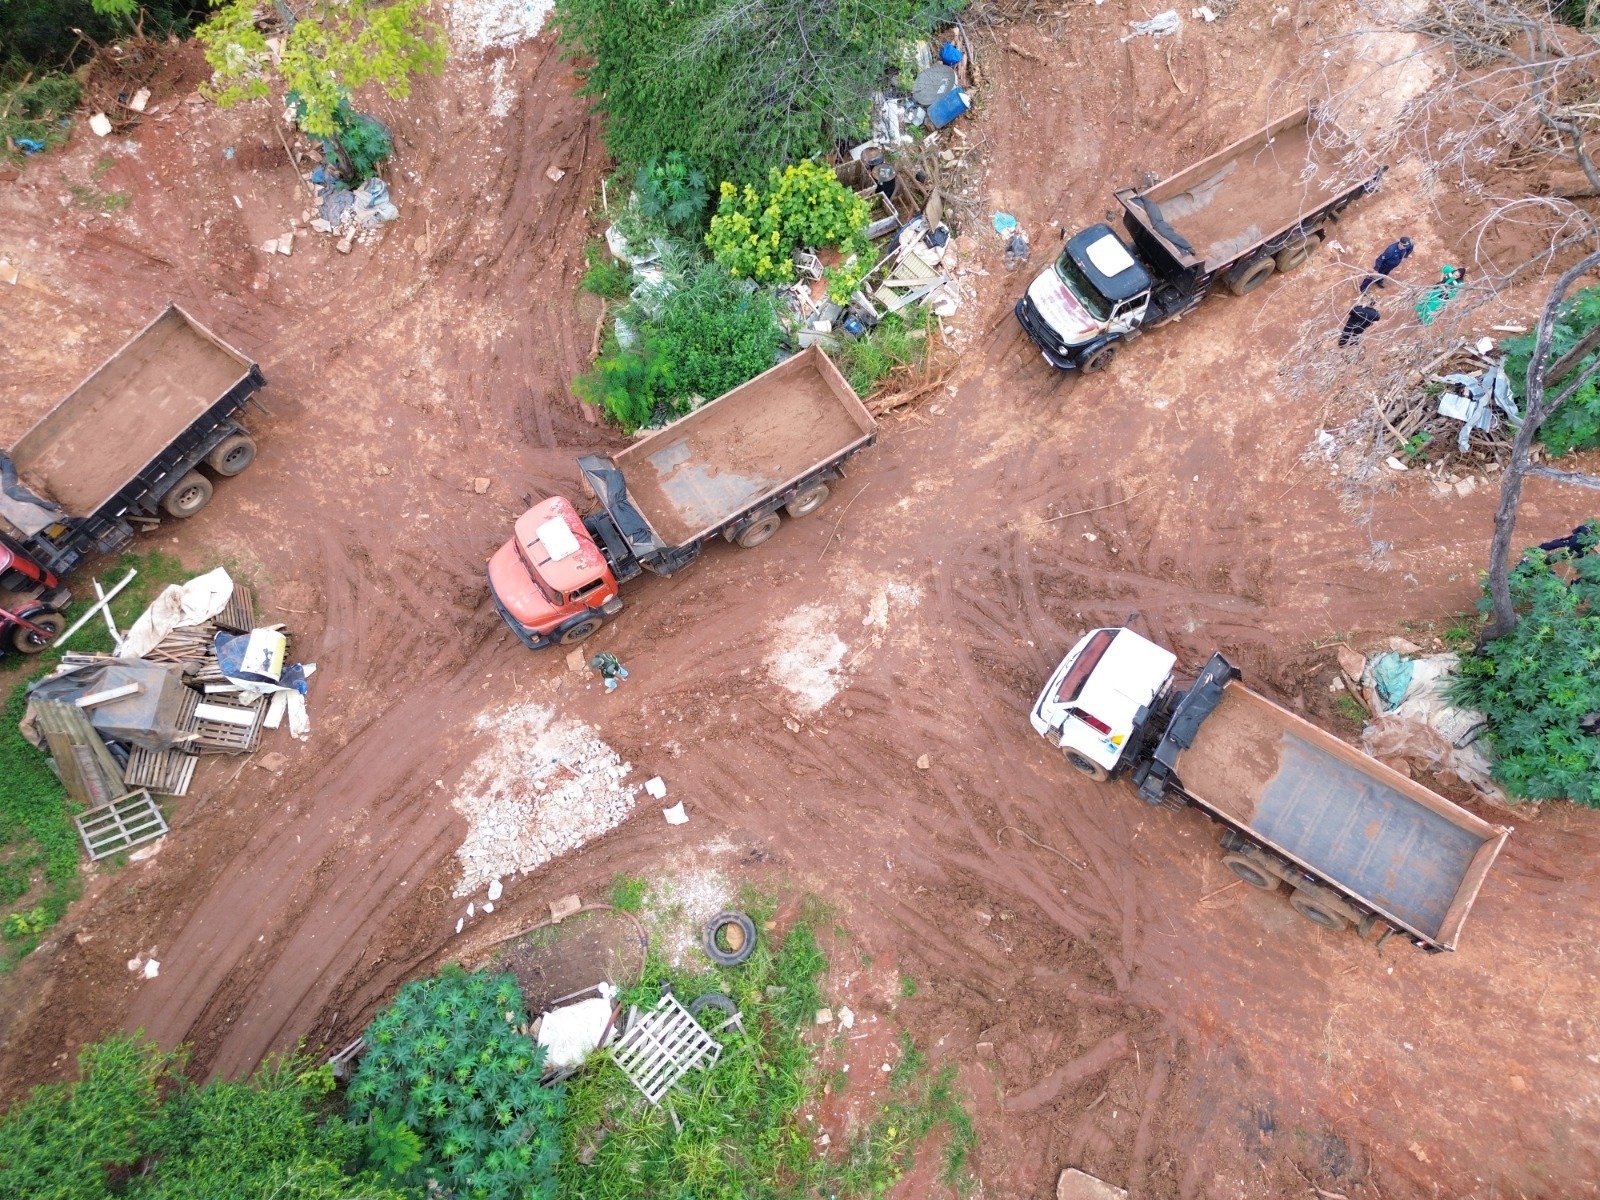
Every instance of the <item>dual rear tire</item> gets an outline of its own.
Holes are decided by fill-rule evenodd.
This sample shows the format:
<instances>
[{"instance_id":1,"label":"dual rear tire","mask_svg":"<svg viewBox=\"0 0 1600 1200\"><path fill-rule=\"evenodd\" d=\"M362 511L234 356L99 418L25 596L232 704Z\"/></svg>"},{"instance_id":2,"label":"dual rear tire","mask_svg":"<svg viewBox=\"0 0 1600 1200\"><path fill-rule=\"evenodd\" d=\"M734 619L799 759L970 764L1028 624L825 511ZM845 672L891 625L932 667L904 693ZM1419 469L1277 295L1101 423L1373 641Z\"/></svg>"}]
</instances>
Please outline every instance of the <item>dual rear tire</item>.
<instances>
[{"instance_id":1,"label":"dual rear tire","mask_svg":"<svg viewBox=\"0 0 1600 1200\"><path fill-rule=\"evenodd\" d=\"M801 491L784 506L784 512L792 519L799 519L812 514L826 502L830 495L830 488L824 483L817 483ZM740 548L750 549L763 544L776 534L781 526L782 518L774 511L747 527L732 539Z\"/></svg>"},{"instance_id":2,"label":"dual rear tire","mask_svg":"<svg viewBox=\"0 0 1600 1200\"><path fill-rule=\"evenodd\" d=\"M198 470L192 470L179 480L161 500L161 508L168 515L177 519L188 519L203 509L212 497L214 489L211 479ZM230 478L242 472L251 465L256 455L256 445L249 435L237 433L225 438L206 455L202 465L221 478Z\"/></svg>"}]
</instances>

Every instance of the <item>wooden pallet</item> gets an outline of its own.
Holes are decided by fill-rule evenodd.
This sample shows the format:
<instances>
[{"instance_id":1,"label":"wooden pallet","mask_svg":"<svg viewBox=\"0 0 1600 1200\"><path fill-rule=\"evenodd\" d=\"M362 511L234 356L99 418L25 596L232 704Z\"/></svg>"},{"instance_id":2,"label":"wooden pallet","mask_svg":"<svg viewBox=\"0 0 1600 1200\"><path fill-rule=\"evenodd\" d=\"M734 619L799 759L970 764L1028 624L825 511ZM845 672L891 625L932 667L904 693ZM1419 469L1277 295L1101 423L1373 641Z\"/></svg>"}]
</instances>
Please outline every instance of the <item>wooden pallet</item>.
<instances>
[{"instance_id":1,"label":"wooden pallet","mask_svg":"<svg viewBox=\"0 0 1600 1200\"><path fill-rule=\"evenodd\" d=\"M255 614L252 595L247 588L235 582L232 595L225 609L212 619L212 625L223 631L238 634L248 634L255 626Z\"/></svg>"},{"instance_id":2,"label":"wooden pallet","mask_svg":"<svg viewBox=\"0 0 1600 1200\"><path fill-rule=\"evenodd\" d=\"M83 711L74 704L48 701L35 701L33 707L39 730L45 739L59 775L70 797L84 808L98 807L126 790L121 767L114 759Z\"/></svg>"},{"instance_id":3,"label":"wooden pallet","mask_svg":"<svg viewBox=\"0 0 1600 1200\"><path fill-rule=\"evenodd\" d=\"M147 788L156 793L175 796L185 796L192 781L198 760L195 754L176 749L160 752L151 751L138 747L131 747L129 761L124 771L124 783L131 788Z\"/></svg>"},{"instance_id":4,"label":"wooden pallet","mask_svg":"<svg viewBox=\"0 0 1600 1200\"><path fill-rule=\"evenodd\" d=\"M700 1066L709 1071L719 1058L721 1046L672 995L662 997L656 1008L628 1028L612 1049L613 1059L651 1104L657 1104L670 1088L690 1070Z\"/></svg>"},{"instance_id":5,"label":"wooden pallet","mask_svg":"<svg viewBox=\"0 0 1600 1200\"><path fill-rule=\"evenodd\" d=\"M197 705L184 729L198 735L194 743L201 753L211 752L236 754L253 752L258 747L267 704L244 705L221 696L213 696L203 702L208 706L231 710L241 716L248 715L250 719L246 722L207 719Z\"/></svg>"},{"instance_id":6,"label":"wooden pallet","mask_svg":"<svg viewBox=\"0 0 1600 1200\"><path fill-rule=\"evenodd\" d=\"M148 790L141 789L120 796L106 804L98 806L74 818L81 837L92 860L96 861L165 835L168 831L168 826Z\"/></svg>"}]
</instances>

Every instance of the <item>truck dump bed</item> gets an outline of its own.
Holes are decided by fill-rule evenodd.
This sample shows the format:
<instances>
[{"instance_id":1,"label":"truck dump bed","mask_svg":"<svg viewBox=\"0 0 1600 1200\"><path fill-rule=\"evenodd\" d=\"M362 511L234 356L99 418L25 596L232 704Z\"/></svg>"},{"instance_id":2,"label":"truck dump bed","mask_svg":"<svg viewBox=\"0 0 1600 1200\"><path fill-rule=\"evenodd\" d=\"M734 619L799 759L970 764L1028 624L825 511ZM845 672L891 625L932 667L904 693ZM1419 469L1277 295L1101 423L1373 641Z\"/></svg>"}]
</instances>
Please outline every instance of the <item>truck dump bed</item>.
<instances>
[{"instance_id":1,"label":"truck dump bed","mask_svg":"<svg viewBox=\"0 0 1600 1200\"><path fill-rule=\"evenodd\" d=\"M90 516L103 506L216 403L251 374L255 364L172 304L22 436L10 454L20 480L76 517Z\"/></svg>"},{"instance_id":2,"label":"truck dump bed","mask_svg":"<svg viewBox=\"0 0 1600 1200\"><path fill-rule=\"evenodd\" d=\"M1509 830L1484 821L1253 692L1231 677L1222 689L1220 699L1192 732L1192 742L1170 759L1180 789L1199 806L1249 830L1261 843L1347 890L1397 924L1446 948L1453 948L1467 914Z\"/></svg>"},{"instance_id":3,"label":"truck dump bed","mask_svg":"<svg viewBox=\"0 0 1600 1200\"><path fill-rule=\"evenodd\" d=\"M629 500L664 543L681 546L714 531L769 497L871 441L876 427L872 417L824 352L814 345L616 455L611 460L623 476Z\"/></svg>"},{"instance_id":4,"label":"truck dump bed","mask_svg":"<svg viewBox=\"0 0 1600 1200\"><path fill-rule=\"evenodd\" d=\"M1148 189L1117 192L1129 216L1170 250L1181 264L1212 271L1230 263L1332 205L1370 186L1379 169L1334 127L1313 117L1304 107ZM1156 215L1141 201L1154 202ZM1161 229L1163 222L1179 239Z\"/></svg>"}]
</instances>

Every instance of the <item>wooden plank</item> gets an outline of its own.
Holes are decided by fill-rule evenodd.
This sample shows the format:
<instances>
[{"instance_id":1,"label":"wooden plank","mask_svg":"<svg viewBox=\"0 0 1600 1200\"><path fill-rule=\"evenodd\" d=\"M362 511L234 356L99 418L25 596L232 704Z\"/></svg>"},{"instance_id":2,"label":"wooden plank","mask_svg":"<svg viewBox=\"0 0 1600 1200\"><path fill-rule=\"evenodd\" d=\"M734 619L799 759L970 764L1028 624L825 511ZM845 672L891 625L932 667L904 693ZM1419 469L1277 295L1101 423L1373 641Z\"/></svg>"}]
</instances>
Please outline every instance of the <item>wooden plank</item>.
<instances>
[{"instance_id":1,"label":"wooden plank","mask_svg":"<svg viewBox=\"0 0 1600 1200\"><path fill-rule=\"evenodd\" d=\"M133 682L123 685L88 694L74 701L80 709L86 708L143 693L143 683Z\"/></svg>"},{"instance_id":2,"label":"wooden plank","mask_svg":"<svg viewBox=\"0 0 1600 1200\"><path fill-rule=\"evenodd\" d=\"M239 726L248 726L254 723L257 715L254 708L246 709L212 703L201 703L197 707L195 716L201 721L210 721Z\"/></svg>"}]
</instances>

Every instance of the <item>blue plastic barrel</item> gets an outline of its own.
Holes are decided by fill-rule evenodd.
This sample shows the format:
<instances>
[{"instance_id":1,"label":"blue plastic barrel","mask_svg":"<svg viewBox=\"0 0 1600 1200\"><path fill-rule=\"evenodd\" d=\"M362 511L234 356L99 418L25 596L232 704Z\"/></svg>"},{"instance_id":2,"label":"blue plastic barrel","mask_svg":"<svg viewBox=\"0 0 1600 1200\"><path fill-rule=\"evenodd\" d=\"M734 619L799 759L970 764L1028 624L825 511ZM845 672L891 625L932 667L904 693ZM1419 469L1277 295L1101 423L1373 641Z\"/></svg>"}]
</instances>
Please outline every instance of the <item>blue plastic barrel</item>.
<instances>
[{"instance_id":1,"label":"blue plastic barrel","mask_svg":"<svg viewBox=\"0 0 1600 1200\"><path fill-rule=\"evenodd\" d=\"M970 107L970 98L965 89L957 87L937 99L927 110L928 123L935 129L943 127L968 111Z\"/></svg>"}]
</instances>

